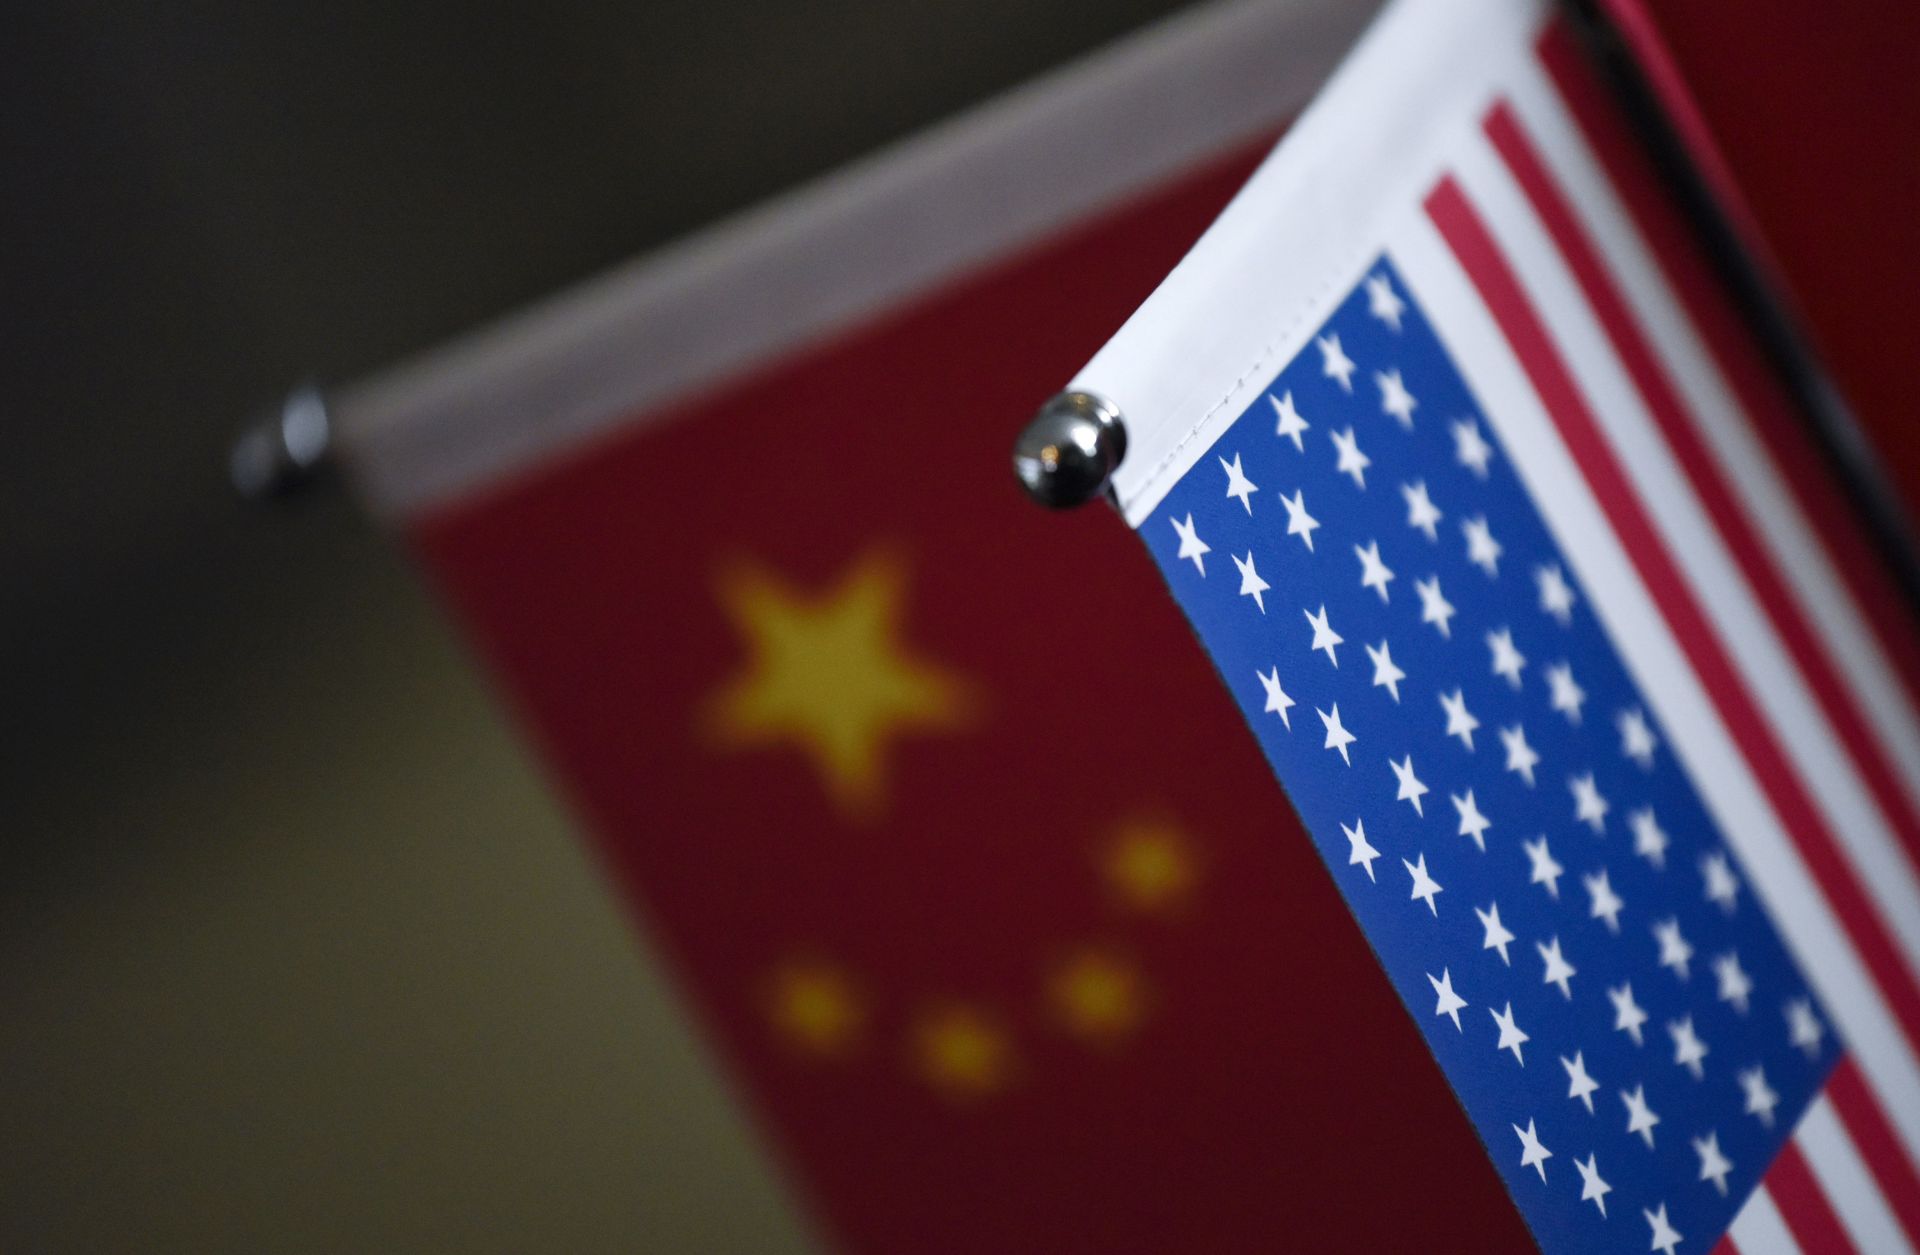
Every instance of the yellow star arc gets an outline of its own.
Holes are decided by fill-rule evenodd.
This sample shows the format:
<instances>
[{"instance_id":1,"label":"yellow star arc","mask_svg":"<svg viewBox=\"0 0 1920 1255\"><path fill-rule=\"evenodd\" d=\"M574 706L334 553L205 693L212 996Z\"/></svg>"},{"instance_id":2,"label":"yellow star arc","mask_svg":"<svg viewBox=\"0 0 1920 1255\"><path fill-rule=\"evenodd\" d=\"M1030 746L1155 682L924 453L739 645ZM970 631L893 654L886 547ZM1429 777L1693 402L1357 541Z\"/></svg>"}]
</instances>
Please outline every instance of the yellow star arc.
<instances>
[{"instance_id":1,"label":"yellow star arc","mask_svg":"<svg viewBox=\"0 0 1920 1255\"><path fill-rule=\"evenodd\" d=\"M783 967L774 977L769 1010L779 1033L791 1046L810 1056L832 1058L847 1054L863 1030L866 1017L864 1005L845 974L833 967L817 962L794 962Z\"/></svg>"},{"instance_id":2,"label":"yellow star arc","mask_svg":"<svg viewBox=\"0 0 1920 1255\"><path fill-rule=\"evenodd\" d=\"M933 1087L951 1099L966 1100L980 1097L1003 1088L1010 1080L1014 1061L1011 1045L1002 1029L978 1009L957 1004L940 1007L923 1014L914 1027L914 1047L920 1072Z\"/></svg>"}]
</instances>

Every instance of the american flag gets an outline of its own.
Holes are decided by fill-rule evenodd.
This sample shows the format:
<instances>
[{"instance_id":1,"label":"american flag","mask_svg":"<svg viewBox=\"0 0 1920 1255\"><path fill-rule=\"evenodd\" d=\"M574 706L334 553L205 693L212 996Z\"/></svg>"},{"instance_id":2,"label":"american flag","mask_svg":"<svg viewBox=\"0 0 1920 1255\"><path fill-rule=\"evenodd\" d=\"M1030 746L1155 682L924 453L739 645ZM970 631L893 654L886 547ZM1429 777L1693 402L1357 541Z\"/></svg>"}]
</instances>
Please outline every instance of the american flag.
<instances>
[{"instance_id":1,"label":"american flag","mask_svg":"<svg viewBox=\"0 0 1920 1255\"><path fill-rule=\"evenodd\" d=\"M1287 347L1170 445L1158 482L1135 481L1125 502L1541 1244L1550 1251L1900 1251L1920 1245L1920 735L1909 634L1790 414L1568 37L1529 4L1504 4L1529 33L1458 128L1299 328L1273 330Z\"/></svg>"}]
</instances>

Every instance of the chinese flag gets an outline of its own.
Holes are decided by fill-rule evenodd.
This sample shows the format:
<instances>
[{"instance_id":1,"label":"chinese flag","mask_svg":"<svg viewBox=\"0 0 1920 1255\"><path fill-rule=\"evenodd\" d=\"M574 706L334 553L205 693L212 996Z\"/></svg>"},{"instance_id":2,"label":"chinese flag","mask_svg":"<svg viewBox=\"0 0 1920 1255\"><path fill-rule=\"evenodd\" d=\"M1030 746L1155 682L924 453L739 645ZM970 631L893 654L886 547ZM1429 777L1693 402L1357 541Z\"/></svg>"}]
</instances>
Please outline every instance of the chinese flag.
<instances>
[{"instance_id":1,"label":"chinese flag","mask_svg":"<svg viewBox=\"0 0 1920 1255\"><path fill-rule=\"evenodd\" d=\"M1175 264L1252 167L1244 152L811 347L410 520L411 536L521 712L635 914L679 972L687 999L828 1239L846 1249L890 1252L1525 1249L1529 1241L1485 1156L1138 544L1103 507L1051 518L1020 499L1007 464L1011 433Z\"/></svg>"}]
</instances>

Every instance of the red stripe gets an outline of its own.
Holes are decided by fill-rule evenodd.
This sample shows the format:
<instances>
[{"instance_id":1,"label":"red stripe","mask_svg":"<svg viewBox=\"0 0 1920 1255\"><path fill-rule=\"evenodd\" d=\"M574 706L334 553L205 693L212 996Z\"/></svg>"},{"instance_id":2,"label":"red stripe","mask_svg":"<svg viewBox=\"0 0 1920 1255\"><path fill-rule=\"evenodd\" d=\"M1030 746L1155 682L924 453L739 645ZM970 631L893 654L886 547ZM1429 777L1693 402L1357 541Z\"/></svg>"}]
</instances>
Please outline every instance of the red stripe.
<instances>
[{"instance_id":1,"label":"red stripe","mask_svg":"<svg viewBox=\"0 0 1920 1255\"><path fill-rule=\"evenodd\" d=\"M1576 277L1594 313L1726 545L1841 741L1857 764L1879 808L1897 834L1910 863L1920 858L1920 816L1903 790L1882 742L1873 734L1781 572L1756 533L1733 488L1712 455L1609 272L1508 105L1504 100L1489 113L1484 127Z\"/></svg>"},{"instance_id":2,"label":"red stripe","mask_svg":"<svg viewBox=\"0 0 1920 1255\"><path fill-rule=\"evenodd\" d=\"M1539 54L1548 73L1666 277L1772 457L1775 468L1797 499L1804 518L1820 522L1816 534L1907 688L1909 699L1920 702L1920 630L1860 527L1858 515L1832 476L1770 368L1759 356L1739 314L1702 259L1690 230L1673 208L1639 146L1562 23L1552 23L1540 41Z\"/></svg>"},{"instance_id":3,"label":"red stripe","mask_svg":"<svg viewBox=\"0 0 1920 1255\"><path fill-rule=\"evenodd\" d=\"M1455 181L1447 176L1426 199L1426 210L1477 288L1608 516L1652 597L1715 704L1726 727L1810 869L1916 1052L1920 1055L1920 991L1853 869L1821 821L1722 646L1663 540L1647 516L1518 280Z\"/></svg>"},{"instance_id":4,"label":"red stripe","mask_svg":"<svg viewBox=\"0 0 1920 1255\"><path fill-rule=\"evenodd\" d=\"M1730 1232L1722 1235L1720 1239L1712 1249L1710 1255L1739 1255L1739 1249Z\"/></svg>"},{"instance_id":5,"label":"red stripe","mask_svg":"<svg viewBox=\"0 0 1920 1255\"><path fill-rule=\"evenodd\" d=\"M1845 1129L1866 1162L1880 1190L1911 1241L1920 1247L1920 1170L1904 1147L1850 1058L1843 1057L1828 1079L1827 1092Z\"/></svg>"},{"instance_id":6,"label":"red stripe","mask_svg":"<svg viewBox=\"0 0 1920 1255\"><path fill-rule=\"evenodd\" d=\"M1803 1251L1824 1254L1857 1251L1856 1247L1808 1166L1796 1143L1790 1137L1782 1146L1764 1180L1786 1224Z\"/></svg>"}]
</instances>

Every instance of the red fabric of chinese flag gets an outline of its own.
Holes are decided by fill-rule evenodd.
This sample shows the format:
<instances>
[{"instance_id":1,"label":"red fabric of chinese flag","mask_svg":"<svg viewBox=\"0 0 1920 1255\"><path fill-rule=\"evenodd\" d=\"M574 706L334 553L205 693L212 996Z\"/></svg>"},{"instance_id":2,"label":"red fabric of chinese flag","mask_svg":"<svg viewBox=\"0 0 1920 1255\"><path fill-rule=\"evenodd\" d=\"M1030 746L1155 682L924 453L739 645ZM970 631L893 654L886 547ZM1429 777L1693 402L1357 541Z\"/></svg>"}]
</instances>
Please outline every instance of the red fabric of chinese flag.
<instances>
[{"instance_id":1,"label":"red fabric of chinese flag","mask_svg":"<svg viewBox=\"0 0 1920 1255\"><path fill-rule=\"evenodd\" d=\"M1683 130L1703 166L1723 179L1717 191L1735 204L1742 225L1752 230L1824 360L1904 498L1910 521L1920 521L1920 425L1913 424L1908 344L1920 319L1920 161L1920 7L1907 0L1858 0L1838 6L1805 0L1755 0L1736 6L1700 5L1681 0L1605 0L1656 84L1666 88L1668 108L1696 127Z\"/></svg>"},{"instance_id":2,"label":"red fabric of chinese flag","mask_svg":"<svg viewBox=\"0 0 1920 1255\"><path fill-rule=\"evenodd\" d=\"M688 1001L830 1241L867 1252L1527 1249L1525 1232L1468 1126L1140 548L1105 508L1048 518L1019 497L1006 464L1010 434L1176 262L1251 169L1252 153L1209 167L810 348L411 520L411 537L524 717L639 920L677 969Z\"/></svg>"}]
</instances>

